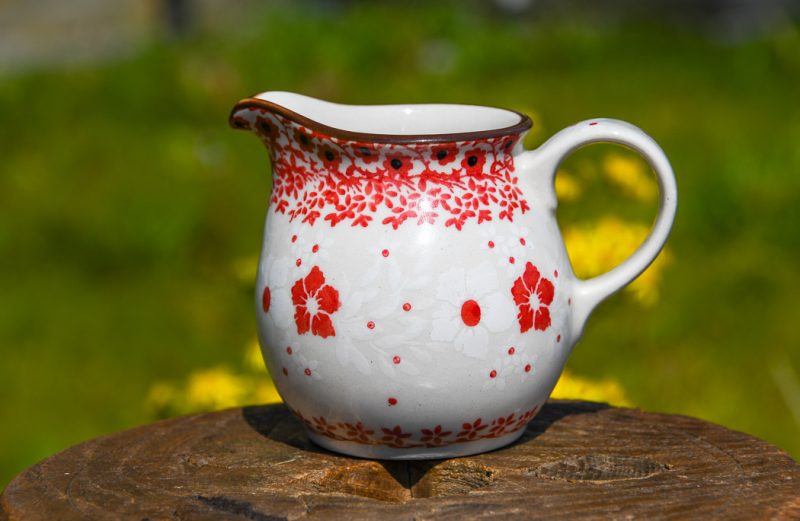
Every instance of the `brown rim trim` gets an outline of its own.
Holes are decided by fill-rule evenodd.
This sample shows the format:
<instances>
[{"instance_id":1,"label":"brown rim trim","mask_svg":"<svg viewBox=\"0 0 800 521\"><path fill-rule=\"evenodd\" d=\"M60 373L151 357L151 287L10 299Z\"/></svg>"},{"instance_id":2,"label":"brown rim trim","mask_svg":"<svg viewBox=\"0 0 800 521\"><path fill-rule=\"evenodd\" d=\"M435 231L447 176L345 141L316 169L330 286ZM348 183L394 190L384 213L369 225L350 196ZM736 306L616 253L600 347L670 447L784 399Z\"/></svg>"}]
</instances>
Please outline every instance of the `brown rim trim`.
<instances>
[{"instance_id":1,"label":"brown rim trim","mask_svg":"<svg viewBox=\"0 0 800 521\"><path fill-rule=\"evenodd\" d=\"M241 128L234 124L233 119L236 113L244 109L259 108L278 114L321 134L345 140L366 143L397 144L426 143L442 143L477 140L518 134L531 128L533 124L531 120L527 115L511 109L501 109L516 114L521 118L519 122L509 127L480 131L444 134L378 134L350 131L328 126L303 116L275 103L251 97L239 101L232 110L229 117L229 125L234 128Z\"/></svg>"}]
</instances>

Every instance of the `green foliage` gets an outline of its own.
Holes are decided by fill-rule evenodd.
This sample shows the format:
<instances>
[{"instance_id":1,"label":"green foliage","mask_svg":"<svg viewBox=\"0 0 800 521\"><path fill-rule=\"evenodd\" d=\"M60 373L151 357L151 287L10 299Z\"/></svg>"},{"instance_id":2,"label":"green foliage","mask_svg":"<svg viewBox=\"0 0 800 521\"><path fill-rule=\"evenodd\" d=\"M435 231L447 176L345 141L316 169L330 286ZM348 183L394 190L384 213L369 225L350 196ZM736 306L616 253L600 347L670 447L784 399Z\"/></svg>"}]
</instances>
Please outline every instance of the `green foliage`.
<instances>
[{"instance_id":1,"label":"green foliage","mask_svg":"<svg viewBox=\"0 0 800 521\"><path fill-rule=\"evenodd\" d=\"M568 365L574 372L596 378L616 377L633 403L646 409L691 414L764 437L800 457L800 432L773 376L776 363L800 368L798 313L800 238L800 107L797 103L799 33L788 31L745 43L725 45L644 22L607 30L565 22L547 24L505 20L439 6L409 8L380 3L322 16L288 9L227 34L207 33L181 43L154 44L126 61L0 78L0 396L0 485L37 460L84 439L148 421L145 397L154 381L178 379L200 368L239 363L241 346L255 333L251 289L237 280L235 263L258 252L270 181L266 155L254 138L226 128L227 112L237 99L262 90L290 90L350 103L459 102L535 109L535 127L528 140L533 147L562 127L592 116L618 117L640 125L662 145L673 162L680 189L679 213L670 245L674 259L663 275L659 304L646 308L621 295L598 309ZM654 203L628 201L602 175L577 175L583 197L558 209L564 224L592 221L610 212L647 223L655 213ZM575 173L602 167L603 147L588 147L568 160L564 168Z\"/></svg>"}]
</instances>

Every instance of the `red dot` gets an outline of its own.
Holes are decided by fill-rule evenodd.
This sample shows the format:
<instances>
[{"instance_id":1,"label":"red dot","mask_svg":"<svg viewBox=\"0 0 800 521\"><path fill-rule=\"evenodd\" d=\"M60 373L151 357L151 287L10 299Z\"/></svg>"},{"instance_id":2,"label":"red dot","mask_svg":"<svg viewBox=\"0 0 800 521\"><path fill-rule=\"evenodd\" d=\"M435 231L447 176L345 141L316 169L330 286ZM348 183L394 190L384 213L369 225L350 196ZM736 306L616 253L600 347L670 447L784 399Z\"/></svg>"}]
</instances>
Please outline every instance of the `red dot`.
<instances>
[{"instance_id":1,"label":"red dot","mask_svg":"<svg viewBox=\"0 0 800 521\"><path fill-rule=\"evenodd\" d=\"M407 302L403 304L402 309L407 312L411 310L412 308L411 304Z\"/></svg>"},{"instance_id":2,"label":"red dot","mask_svg":"<svg viewBox=\"0 0 800 521\"><path fill-rule=\"evenodd\" d=\"M397 404L397 399L393 397L391 397L387 399L389 406L393 406Z\"/></svg>"},{"instance_id":3,"label":"red dot","mask_svg":"<svg viewBox=\"0 0 800 521\"><path fill-rule=\"evenodd\" d=\"M299 267L301 266L302 262L302 261L299 257L296 261L296 266Z\"/></svg>"},{"instance_id":4,"label":"red dot","mask_svg":"<svg viewBox=\"0 0 800 521\"><path fill-rule=\"evenodd\" d=\"M317 253L319 250L319 246L320 245L317 244L313 245L312 250L313 253Z\"/></svg>"},{"instance_id":5,"label":"red dot","mask_svg":"<svg viewBox=\"0 0 800 521\"><path fill-rule=\"evenodd\" d=\"M389 255L389 250L387 249L383 249L381 253L383 257L388 257Z\"/></svg>"},{"instance_id":6,"label":"red dot","mask_svg":"<svg viewBox=\"0 0 800 521\"><path fill-rule=\"evenodd\" d=\"M558 275L558 270L555 270L554 273L554 277L557 278L558 278L559 274Z\"/></svg>"},{"instance_id":7,"label":"red dot","mask_svg":"<svg viewBox=\"0 0 800 521\"><path fill-rule=\"evenodd\" d=\"M513 256L511 257L509 257L509 262L510 264L514 264L515 262L515 260Z\"/></svg>"},{"instance_id":8,"label":"red dot","mask_svg":"<svg viewBox=\"0 0 800 521\"><path fill-rule=\"evenodd\" d=\"M526 244L526 242L524 238L520 238L519 241L521 245L525 246Z\"/></svg>"},{"instance_id":9,"label":"red dot","mask_svg":"<svg viewBox=\"0 0 800 521\"><path fill-rule=\"evenodd\" d=\"M556 339L556 340L558 344L561 340L561 335L559 334Z\"/></svg>"},{"instance_id":10,"label":"red dot","mask_svg":"<svg viewBox=\"0 0 800 521\"><path fill-rule=\"evenodd\" d=\"M513 346L508 349L508 353L509 355L513 355L515 352L515 346L514 348Z\"/></svg>"},{"instance_id":11,"label":"red dot","mask_svg":"<svg viewBox=\"0 0 800 521\"><path fill-rule=\"evenodd\" d=\"M568 300L568 305L571 305L572 300L570 297Z\"/></svg>"},{"instance_id":12,"label":"red dot","mask_svg":"<svg viewBox=\"0 0 800 521\"><path fill-rule=\"evenodd\" d=\"M461 313L462 322L469 327L474 327L480 322L481 316L481 309L478 303L474 300L468 300L462 304Z\"/></svg>"},{"instance_id":13,"label":"red dot","mask_svg":"<svg viewBox=\"0 0 800 521\"><path fill-rule=\"evenodd\" d=\"M293 350L291 346L288 346L286 349L286 351L288 355L292 355L293 354Z\"/></svg>"},{"instance_id":14,"label":"red dot","mask_svg":"<svg viewBox=\"0 0 800 521\"><path fill-rule=\"evenodd\" d=\"M311 376L312 372L310 368L305 368L304 373L307 376Z\"/></svg>"},{"instance_id":15,"label":"red dot","mask_svg":"<svg viewBox=\"0 0 800 521\"><path fill-rule=\"evenodd\" d=\"M282 369L282 373L286 376L288 376L288 371L286 367L283 367Z\"/></svg>"},{"instance_id":16,"label":"red dot","mask_svg":"<svg viewBox=\"0 0 800 521\"><path fill-rule=\"evenodd\" d=\"M375 323L373 321L369 321L367 324L367 328L372 330L373 329L375 328Z\"/></svg>"},{"instance_id":17,"label":"red dot","mask_svg":"<svg viewBox=\"0 0 800 521\"><path fill-rule=\"evenodd\" d=\"M393 363L397 365L398 363L399 365L401 361L401 357L396 355L395 355L392 360L393 360Z\"/></svg>"},{"instance_id":18,"label":"red dot","mask_svg":"<svg viewBox=\"0 0 800 521\"><path fill-rule=\"evenodd\" d=\"M495 243L494 242L490 240L489 242L488 240L488 246L489 248L493 248L495 247Z\"/></svg>"},{"instance_id":19,"label":"red dot","mask_svg":"<svg viewBox=\"0 0 800 521\"><path fill-rule=\"evenodd\" d=\"M588 124L591 126L597 125L597 122L595 121Z\"/></svg>"},{"instance_id":20,"label":"red dot","mask_svg":"<svg viewBox=\"0 0 800 521\"><path fill-rule=\"evenodd\" d=\"M491 370L491 372L489 374L490 378L494 378L498 375L497 374L496 370Z\"/></svg>"},{"instance_id":21,"label":"red dot","mask_svg":"<svg viewBox=\"0 0 800 521\"><path fill-rule=\"evenodd\" d=\"M269 312L271 301L271 293L269 288L265 286L262 296L262 308L265 313Z\"/></svg>"},{"instance_id":22,"label":"red dot","mask_svg":"<svg viewBox=\"0 0 800 521\"><path fill-rule=\"evenodd\" d=\"M524 370L526 373L531 371L532 367L531 364L527 364L524 369Z\"/></svg>"},{"instance_id":23,"label":"red dot","mask_svg":"<svg viewBox=\"0 0 800 521\"><path fill-rule=\"evenodd\" d=\"M297 235L293 235L290 242L295 243L297 239Z\"/></svg>"}]
</instances>

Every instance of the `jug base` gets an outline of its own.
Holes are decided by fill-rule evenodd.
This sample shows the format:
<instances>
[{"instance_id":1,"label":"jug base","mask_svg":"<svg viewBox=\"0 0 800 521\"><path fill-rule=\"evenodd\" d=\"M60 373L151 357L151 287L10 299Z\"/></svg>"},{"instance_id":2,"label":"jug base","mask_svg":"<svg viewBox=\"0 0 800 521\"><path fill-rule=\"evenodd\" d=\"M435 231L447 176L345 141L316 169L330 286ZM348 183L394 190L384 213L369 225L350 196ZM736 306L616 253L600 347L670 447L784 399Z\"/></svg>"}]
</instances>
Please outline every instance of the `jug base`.
<instances>
[{"instance_id":1,"label":"jug base","mask_svg":"<svg viewBox=\"0 0 800 521\"><path fill-rule=\"evenodd\" d=\"M527 429L523 428L514 432L493 438L455 443L443 446L421 447L410 447L406 448L381 445L364 444L350 441L332 439L307 430L309 438L316 444L325 449L345 455L368 459L405 460L415 460L442 459L467 456L495 450L510 444L518 440Z\"/></svg>"}]
</instances>

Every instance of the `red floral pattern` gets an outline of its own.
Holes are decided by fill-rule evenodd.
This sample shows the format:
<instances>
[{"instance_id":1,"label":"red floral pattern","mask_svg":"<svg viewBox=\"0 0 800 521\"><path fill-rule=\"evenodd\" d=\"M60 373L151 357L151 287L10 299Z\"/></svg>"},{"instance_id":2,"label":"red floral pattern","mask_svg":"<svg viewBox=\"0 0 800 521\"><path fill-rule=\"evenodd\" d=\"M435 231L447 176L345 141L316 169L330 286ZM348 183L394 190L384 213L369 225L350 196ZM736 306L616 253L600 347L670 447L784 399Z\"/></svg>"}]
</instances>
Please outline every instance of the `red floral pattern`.
<instances>
[{"instance_id":1,"label":"red floral pattern","mask_svg":"<svg viewBox=\"0 0 800 521\"><path fill-rule=\"evenodd\" d=\"M343 434L345 438L362 443L369 443L375 431L367 429L361 422L357 422L355 425L344 423L339 424L343 430Z\"/></svg>"},{"instance_id":2,"label":"red floral pattern","mask_svg":"<svg viewBox=\"0 0 800 521\"><path fill-rule=\"evenodd\" d=\"M426 443L427 446L435 447L444 445L446 438L453 433L450 431L444 431L441 425L437 425L434 429L421 429L422 436L419 441Z\"/></svg>"},{"instance_id":3,"label":"red floral pattern","mask_svg":"<svg viewBox=\"0 0 800 521\"><path fill-rule=\"evenodd\" d=\"M294 317L298 334L305 334L310 332L314 335L324 338L335 336L335 329L330 315L336 312L341 306L338 290L326 283L324 275L318 266L314 266L306 277L296 281L291 289L292 301L295 307Z\"/></svg>"},{"instance_id":4,"label":"red floral pattern","mask_svg":"<svg viewBox=\"0 0 800 521\"><path fill-rule=\"evenodd\" d=\"M365 227L375 222L397 229L402 223L433 224L441 219L446 226L459 230L468 222L482 223L496 219L512 222L517 212L526 213L530 208L519 189L511 151L520 136L510 136L436 145L420 143L406 144L376 144L345 141L310 131L290 120L257 108L251 108L233 118L238 128L252 128L268 146L273 160L274 180L271 201L274 211L312 225L320 219L332 227L342 223Z\"/></svg>"},{"instance_id":5,"label":"red floral pattern","mask_svg":"<svg viewBox=\"0 0 800 521\"><path fill-rule=\"evenodd\" d=\"M462 440L474 440L483 437L481 431L487 429L488 425L482 423L482 418L478 418L472 422L466 422L461 425L463 430L458 433L458 438Z\"/></svg>"},{"instance_id":6,"label":"red floral pattern","mask_svg":"<svg viewBox=\"0 0 800 521\"><path fill-rule=\"evenodd\" d=\"M262 308L265 313L269 312L271 304L271 292L269 287L265 287L262 294Z\"/></svg>"},{"instance_id":7,"label":"red floral pattern","mask_svg":"<svg viewBox=\"0 0 800 521\"><path fill-rule=\"evenodd\" d=\"M532 328L541 331L545 330L552 324L548 306L553 302L555 288L552 282L542 276L539 271L532 263L528 262L523 275L516 279L511 290L512 295L519 311L517 316L520 327L520 332L524 333Z\"/></svg>"},{"instance_id":8,"label":"red floral pattern","mask_svg":"<svg viewBox=\"0 0 800 521\"><path fill-rule=\"evenodd\" d=\"M264 139L273 140L277 139L279 135L278 129L276 124L269 119L262 116L257 116L255 121L256 127Z\"/></svg>"},{"instance_id":9,"label":"red floral pattern","mask_svg":"<svg viewBox=\"0 0 800 521\"><path fill-rule=\"evenodd\" d=\"M411 437L413 433L407 432L403 432L402 428L398 425L390 429L385 427L381 429L384 435L381 439L384 443L392 447L401 448L406 446L406 439Z\"/></svg>"},{"instance_id":10,"label":"red floral pattern","mask_svg":"<svg viewBox=\"0 0 800 521\"><path fill-rule=\"evenodd\" d=\"M497 418L487 425L480 417L472 422L465 422L459 427L463 429L456 434L457 429L447 429L438 423L435 427L419 429L418 434L405 430L400 424L392 427L368 428L359 422L354 425L346 422L334 422L322 416L308 418L297 410L290 409L312 432L335 440L352 442L361 444L385 446L404 449L426 447L442 447L458 443L466 443L479 440L496 438L516 432L523 428L538 414L543 404L541 404L521 413L512 413Z\"/></svg>"}]
</instances>

